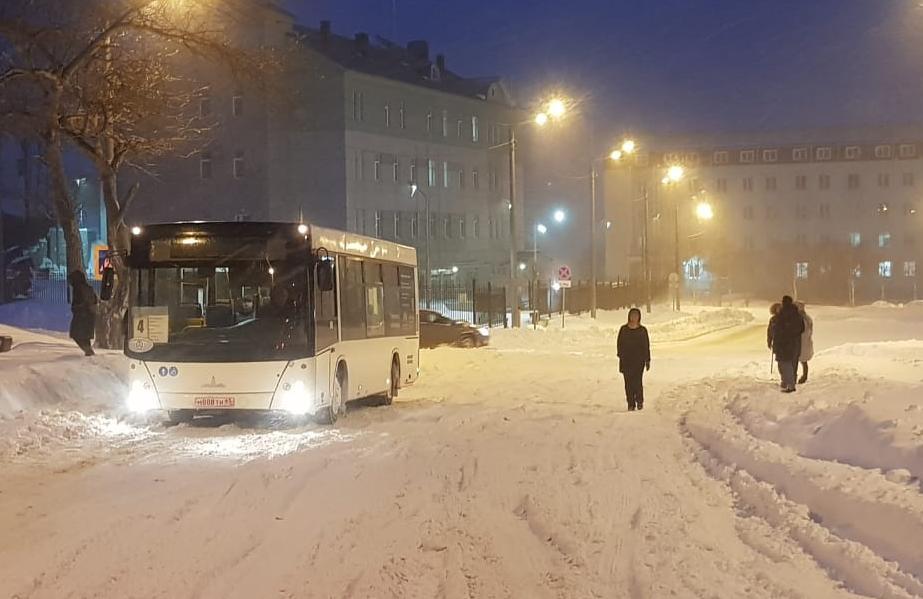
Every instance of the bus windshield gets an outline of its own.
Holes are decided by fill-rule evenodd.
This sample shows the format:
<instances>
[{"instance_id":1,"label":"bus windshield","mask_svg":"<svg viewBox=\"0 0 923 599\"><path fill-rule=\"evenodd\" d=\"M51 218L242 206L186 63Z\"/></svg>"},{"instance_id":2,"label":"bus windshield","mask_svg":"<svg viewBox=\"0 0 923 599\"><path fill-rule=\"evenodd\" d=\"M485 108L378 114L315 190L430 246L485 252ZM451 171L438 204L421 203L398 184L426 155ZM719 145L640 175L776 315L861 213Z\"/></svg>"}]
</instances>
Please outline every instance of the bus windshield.
<instances>
[{"instance_id":1,"label":"bus windshield","mask_svg":"<svg viewBox=\"0 0 923 599\"><path fill-rule=\"evenodd\" d=\"M290 255L282 260L259 259L189 262L160 265L152 262L133 270L129 339L149 341L129 343L127 354L137 358L151 361L242 362L298 359L310 354L313 336L309 306L307 261Z\"/></svg>"}]
</instances>

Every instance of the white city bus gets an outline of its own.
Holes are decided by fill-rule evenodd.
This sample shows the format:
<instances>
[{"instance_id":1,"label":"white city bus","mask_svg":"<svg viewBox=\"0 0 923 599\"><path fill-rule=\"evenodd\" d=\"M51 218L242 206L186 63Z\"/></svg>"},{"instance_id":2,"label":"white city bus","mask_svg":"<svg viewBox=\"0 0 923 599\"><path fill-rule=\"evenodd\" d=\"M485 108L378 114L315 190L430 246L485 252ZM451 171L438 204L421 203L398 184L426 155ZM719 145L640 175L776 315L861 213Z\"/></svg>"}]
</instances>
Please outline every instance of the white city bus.
<instances>
[{"instance_id":1,"label":"white city bus","mask_svg":"<svg viewBox=\"0 0 923 599\"><path fill-rule=\"evenodd\" d=\"M388 404L402 386L415 382L418 374L419 346L416 251L409 247L363 236L301 224L220 222L160 224L133 228L129 262L131 269L129 310L126 319L126 356L130 359L128 408L136 412L160 411L173 423L229 411L279 411L332 424L349 401L377 395Z\"/></svg>"}]
</instances>

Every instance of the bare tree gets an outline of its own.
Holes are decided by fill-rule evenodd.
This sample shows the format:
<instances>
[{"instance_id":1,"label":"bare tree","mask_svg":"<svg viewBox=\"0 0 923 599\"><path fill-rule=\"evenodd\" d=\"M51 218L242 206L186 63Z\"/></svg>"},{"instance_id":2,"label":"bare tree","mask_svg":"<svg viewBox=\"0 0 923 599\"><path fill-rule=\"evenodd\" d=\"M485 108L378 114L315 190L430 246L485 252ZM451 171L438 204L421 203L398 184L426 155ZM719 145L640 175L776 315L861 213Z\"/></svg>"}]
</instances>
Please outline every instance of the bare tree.
<instances>
[{"instance_id":1,"label":"bare tree","mask_svg":"<svg viewBox=\"0 0 923 599\"><path fill-rule=\"evenodd\" d=\"M129 236L123 219L139 188L137 183L122 194L118 188L119 174L127 166L153 175L149 164L162 156L192 152L204 139L211 125L189 110L202 84L184 76L181 64L192 60L209 61L228 71L254 78L275 63L270 52L233 45L228 29L240 25L255 8L244 0L123 0L95 2L77 13L67 11L60 0L20 0L17 15L0 15L0 33L15 49L0 75L0 85L27 80L36 89L27 96L45 99L36 110L34 102L13 101L22 91L8 94L4 86L0 91L10 96L8 116L31 122L46 142L46 156L53 181L56 211L68 245L68 270L84 269L73 202L68 193L61 156L65 140L76 146L92 160L99 172L108 219L107 232L116 279L111 300L102 303L98 320L97 343L104 347L118 347L122 339L121 322L127 299L128 268L125 259ZM31 105L32 109L14 110L16 105Z\"/></svg>"}]
</instances>

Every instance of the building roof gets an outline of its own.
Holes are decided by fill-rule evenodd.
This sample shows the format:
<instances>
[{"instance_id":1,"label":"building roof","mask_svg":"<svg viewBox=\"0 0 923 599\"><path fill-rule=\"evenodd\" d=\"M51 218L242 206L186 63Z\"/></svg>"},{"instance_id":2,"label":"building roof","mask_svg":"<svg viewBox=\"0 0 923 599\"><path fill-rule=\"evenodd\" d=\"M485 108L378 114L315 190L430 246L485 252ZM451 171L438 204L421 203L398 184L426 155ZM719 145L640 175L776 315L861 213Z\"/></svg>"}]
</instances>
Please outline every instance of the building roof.
<instances>
[{"instance_id":1,"label":"building roof","mask_svg":"<svg viewBox=\"0 0 923 599\"><path fill-rule=\"evenodd\" d=\"M334 34L329 28L329 22L323 22L320 29L298 26L294 28L298 41L347 70L373 75L434 90L486 101L490 97L492 89L502 88L503 97L491 98L509 106L514 105L500 77L463 77L445 67L445 61L442 55L437 56L435 61L430 59L428 43L424 41L411 42L405 47L378 36L372 39L366 33L358 33L352 38Z\"/></svg>"}]
</instances>

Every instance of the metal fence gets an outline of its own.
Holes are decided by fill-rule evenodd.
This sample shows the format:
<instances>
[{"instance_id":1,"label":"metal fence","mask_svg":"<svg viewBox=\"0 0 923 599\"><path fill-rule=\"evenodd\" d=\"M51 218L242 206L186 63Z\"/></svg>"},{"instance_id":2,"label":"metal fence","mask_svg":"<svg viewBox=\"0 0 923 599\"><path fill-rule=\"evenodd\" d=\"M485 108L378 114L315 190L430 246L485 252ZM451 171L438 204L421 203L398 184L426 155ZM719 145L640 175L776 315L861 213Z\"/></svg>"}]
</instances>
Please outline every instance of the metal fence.
<instances>
[{"instance_id":1,"label":"metal fence","mask_svg":"<svg viewBox=\"0 0 923 599\"><path fill-rule=\"evenodd\" d=\"M476 281L462 282L447 279L432 281L429 285L421 284L420 293L420 308L437 311L448 317L460 320L465 320L475 324L495 327L508 325L508 305L505 286L495 286L491 283L480 283Z\"/></svg>"}]
</instances>

